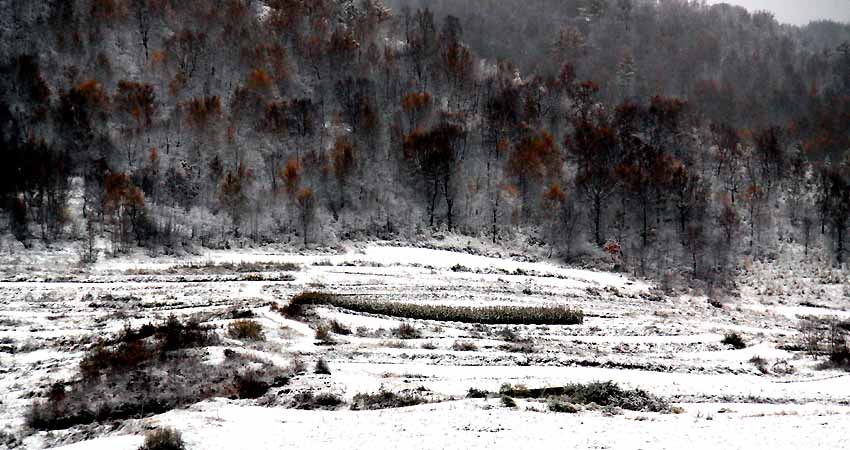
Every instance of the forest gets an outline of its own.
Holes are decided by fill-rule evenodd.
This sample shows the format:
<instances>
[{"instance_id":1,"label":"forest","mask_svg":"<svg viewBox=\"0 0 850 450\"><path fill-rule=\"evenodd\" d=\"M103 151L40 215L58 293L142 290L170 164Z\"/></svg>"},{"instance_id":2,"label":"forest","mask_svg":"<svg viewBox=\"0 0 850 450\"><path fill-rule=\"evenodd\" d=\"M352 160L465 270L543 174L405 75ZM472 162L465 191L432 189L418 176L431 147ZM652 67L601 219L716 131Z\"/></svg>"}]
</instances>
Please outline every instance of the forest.
<instances>
[{"instance_id":1,"label":"forest","mask_svg":"<svg viewBox=\"0 0 850 450\"><path fill-rule=\"evenodd\" d=\"M670 273L723 286L742 260L783 258L778 242L826 251L831 265L847 263L850 211L850 25L823 21L800 27L778 23L770 13L686 0L197 0L0 0L0 141L0 229L26 249L75 241L84 263L96 260L103 241L110 256L142 248L166 254L187 246L221 247L285 242L293 246L331 246L343 240L390 239L408 241L451 233L500 244L521 242L573 264L608 264L637 275L658 278Z\"/></svg>"}]
</instances>

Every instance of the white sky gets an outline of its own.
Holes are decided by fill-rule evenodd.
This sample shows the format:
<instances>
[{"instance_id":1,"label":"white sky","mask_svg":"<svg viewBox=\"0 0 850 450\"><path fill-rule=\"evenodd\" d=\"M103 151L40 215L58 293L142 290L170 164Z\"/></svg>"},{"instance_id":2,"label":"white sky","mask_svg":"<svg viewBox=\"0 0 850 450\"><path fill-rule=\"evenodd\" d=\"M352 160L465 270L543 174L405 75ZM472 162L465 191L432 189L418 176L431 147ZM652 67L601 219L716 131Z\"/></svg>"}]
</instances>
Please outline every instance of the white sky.
<instances>
[{"instance_id":1,"label":"white sky","mask_svg":"<svg viewBox=\"0 0 850 450\"><path fill-rule=\"evenodd\" d=\"M751 11L766 10L773 12L779 22L804 25L813 20L828 19L841 22L850 23L850 0L708 0L708 4L725 3L743 6Z\"/></svg>"}]
</instances>

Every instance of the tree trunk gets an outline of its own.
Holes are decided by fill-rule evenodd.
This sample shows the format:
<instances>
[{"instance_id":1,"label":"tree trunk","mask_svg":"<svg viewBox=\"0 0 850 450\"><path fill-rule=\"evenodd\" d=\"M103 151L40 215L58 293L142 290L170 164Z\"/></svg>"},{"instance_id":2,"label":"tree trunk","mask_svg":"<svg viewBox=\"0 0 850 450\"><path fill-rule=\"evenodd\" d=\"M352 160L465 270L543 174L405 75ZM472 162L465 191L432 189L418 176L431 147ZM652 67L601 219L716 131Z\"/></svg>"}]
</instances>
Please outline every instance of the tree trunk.
<instances>
[{"instance_id":1,"label":"tree trunk","mask_svg":"<svg viewBox=\"0 0 850 450\"><path fill-rule=\"evenodd\" d=\"M498 231L497 228L497 224L498 206L500 195L497 193L495 198L492 204L492 241L494 245L497 241L497 235Z\"/></svg>"},{"instance_id":2,"label":"tree trunk","mask_svg":"<svg viewBox=\"0 0 850 450\"><path fill-rule=\"evenodd\" d=\"M439 187L437 178L435 177L433 180L431 197L430 201L429 212L429 226L432 227L434 226L435 209L436 205L436 201L439 191Z\"/></svg>"},{"instance_id":3,"label":"tree trunk","mask_svg":"<svg viewBox=\"0 0 850 450\"><path fill-rule=\"evenodd\" d=\"M600 194L596 193L593 200L594 216L594 230L595 240L597 245L601 247L604 243L602 242L601 227L601 221L602 199Z\"/></svg>"},{"instance_id":4,"label":"tree trunk","mask_svg":"<svg viewBox=\"0 0 850 450\"><path fill-rule=\"evenodd\" d=\"M449 184L449 178L445 176L443 184L444 195L447 207L447 219L448 229L450 232L453 228L453 211L454 199L450 193Z\"/></svg>"}]
</instances>

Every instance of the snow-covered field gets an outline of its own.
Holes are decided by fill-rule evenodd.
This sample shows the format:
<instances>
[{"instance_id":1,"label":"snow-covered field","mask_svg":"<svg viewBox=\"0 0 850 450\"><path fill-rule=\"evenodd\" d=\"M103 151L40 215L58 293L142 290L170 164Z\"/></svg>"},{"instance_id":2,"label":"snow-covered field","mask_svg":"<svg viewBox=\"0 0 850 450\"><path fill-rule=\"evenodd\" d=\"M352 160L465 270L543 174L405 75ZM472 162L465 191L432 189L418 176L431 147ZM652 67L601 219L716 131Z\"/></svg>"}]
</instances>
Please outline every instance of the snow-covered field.
<instances>
[{"instance_id":1,"label":"snow-covered field","mask_svg":"<svg viewBox=\"0 0 850 450\"><path fill-rule=\"evenodd\" d=\"M366 448L727 448L846 448L850 443L850 377L845 372L816 369L817 362L794 348L801 342L797 325L802 315L848 317L847 281L832 274L818 279L773 272L770 267L753 267L748 279L767 279L769 284L744 283L740 297L718 309L700 295L662 296L649 283L620 275L565 268L549 262L530 262L433 249L368 245L333 253L288 254L271 250L215 251L191 257L153 259L141 256L102 260L89 269L76 267L72 253L47 252L31 257L3 256L0 272L0 433L13 436L19 448L137 449L146 430L164 424L181 430L189 449ZM250 353L283 368L300 359L309 370L254 400L212 399L162 414L48 432L27 430L23 421L32 402L54 382L76 378L80 360L92 343L131 327L166 319L171 314L181 318L194 316L217 328L223 342L205 350L208 365L223 360L226 348ZM313 320L335 321L353 333L334 336L335 345L319 345L311 324L285 317L272 307L307 289L378 301L449 305L568 305L586 313L583 325L508 325L513 342L506 342L505 326L400 319L317 306ZM497 392L504 383L537 388L609 380L663 397L682 409L677 414L618 411L590 407L573 414L549 412L544 401L518 399L516 407L505 407L498 398L465 398L470 388ZM289 409L287 400L298 392L334 393L348 404L357 393L418 392L432 402L415 406L374 411ZM265 342L245 342L225 337L226 310L250 309L266 334ZM399 339L390 332L406 321L422 334L414 339ZM746 339L748 348L736 350L720 342L732 330ZM226 263L230 269L244 263L265 267L254 272L203 269ZM328 362L332 374L314 374L312 369L320 357ZM461 351L456 342L475 344L476 350ZM763 371L749 360L763 358ZM297 270L284 270L284 263L297 264Z\"/></svg>"}]
</instances>

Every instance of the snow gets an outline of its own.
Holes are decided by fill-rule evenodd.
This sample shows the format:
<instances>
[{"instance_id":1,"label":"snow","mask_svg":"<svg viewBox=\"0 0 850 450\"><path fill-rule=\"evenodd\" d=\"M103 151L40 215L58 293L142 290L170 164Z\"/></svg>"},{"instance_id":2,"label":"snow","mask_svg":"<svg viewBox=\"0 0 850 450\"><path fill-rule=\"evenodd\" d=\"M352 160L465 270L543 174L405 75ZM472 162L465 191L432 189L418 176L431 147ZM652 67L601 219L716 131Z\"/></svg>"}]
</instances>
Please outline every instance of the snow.
<instances>
[{"instance_id":1,"label":"snow","mask_svg":"<svg viewBox=\"0 0 850 450\"><path fill-rule=\"evenodd\" d=\"M0 354L0 431L19 434L26 449L51 447L79 450L138 449L145 429L165 424L181 430L190 449L277 448L538 448L749 448L842 448L850 420L850 378L846 372L815 369L817 363L803 353L784 349L799 340L798 318L810 314L845 317L850 305L833 273L817 278L806 265L784 274L777 268L757 265L742 281L741 296L718 310L697 293L670 297L649 296L653 285L622 275L563 267L551 261L531 262L445 250L376 244L346 246L340 251L293 252L279 247L208 252L196 256L152 258L140 254L104 260L89 268L77 268L73 253L45 250L24 256L0 256L0 265L10 282L0 283L0 342L15 350ZM54 381L73 379L86 347L96 339L118 333L127 323L136 327L171 315L200 317L224 337L219 346L207 348L204 364L221 364L226 348L286 368L298 357L308 369L286 386L271 390L264 401L214 399L152 417L94 426L84 433L77 430L25 433L21 426L33 392L41 392ZM580 308L587 314L584 324L568 326L505 325L496 326L416 320L357 313L328 306L314 309L320 321L336 320L353 331L330 346L316 343L314 325L282 316L269 303L285 304L292 295L305 290L318 290L384 301L456 305L517 305L562 304ZM498 400L463 399L470 388L498 391L502 383L523 384L532 388L609 380L671 399L686 409L683 414L626 413L610 416L590 409L574 414L549 413L544 403L520 400L518 409L503 408ZM401 391L420 389L438 403L380 411L306 411L287 409L285 398L297 392L333 392L348 400L358 393L382 390ZM299 264L290 281L258 281L227 273L175 275L172 270L190 264L286 263ZM234 307L253 310L266 335L266 342L248 343L226 337L224 331L230 321L222 313ZM501 329L507 328L534 350L529 353L511 353ZM420 339L398 339L389 331L406 321L421 331ZM736 351L720 342L729 330L742 333L749 346ZM773 295L794 284L809 283L800 297ZM328 361L332 375L316 375L311 372L319 357ZM455 341L473 342L477 351L453 351ZM767 361L765 374L750 361L755 355ZM773 373L774 363L784 364L794 372ZM757 281L763 277L772 287L768 294ZM39 281L59 275L66 277L60 283ZM820 300L820 292L836 293ZM801 306L804 301L826 307Z\"/></svg>"},{"instance_id":2,"label":"snow","mask_svg":"<svg viewBox=\"0 0 850 450\"><path fill-rule=\"evenodd\" d=\"M130 449L137 450L143 443L143 437L132 435L121 435L95 439L60 447L53 447L65 450L109 450Z\"/></svg>"},{"instance_id":3,"label":"snow","mask_svg":"<svg viewBox=\"0 0 850 450\"><path fill-rule=\"evenodd\" d=\"M818 436L818 448L844 449L847 437L843 432L850 423L850 410L846 408L826 408L808 404L795 414L788 414L785 407L739 408L736 412L720 413L721 405L710 405L703 417L697 418L695 414L678 415L632 414L608 417L598 412L563 414L516 410L491 406L488 410L483 399L453 402L392 410L352 412L298 411L237 405L226 401L206 402L190 409L170 412L159 417L157 423L181 429L188 448L203 448L207 450L229 450L237 448L266 449L330 449L349 448L392 449L405 448L428 449L602 448L631 449L741 449L770 448L776 450L795 450L812 446L812 438ZM97 446L79 446L59 447L63 450L135 449L139 442L124 435L95 442Z\"/></svg>"}]
</instances>

